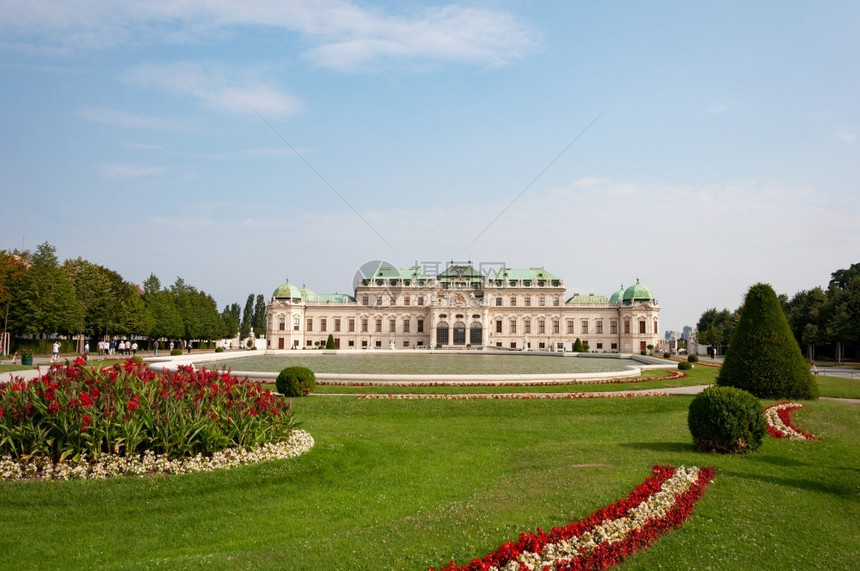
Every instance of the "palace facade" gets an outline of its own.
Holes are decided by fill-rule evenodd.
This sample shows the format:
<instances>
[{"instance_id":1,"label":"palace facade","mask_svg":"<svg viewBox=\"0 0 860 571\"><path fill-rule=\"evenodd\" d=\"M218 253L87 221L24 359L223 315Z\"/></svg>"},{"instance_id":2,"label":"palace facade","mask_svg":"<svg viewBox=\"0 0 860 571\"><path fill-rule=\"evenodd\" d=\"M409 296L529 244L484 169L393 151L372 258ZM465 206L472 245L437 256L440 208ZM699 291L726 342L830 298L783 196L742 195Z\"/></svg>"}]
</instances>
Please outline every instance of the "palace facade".
<instances>
[{"instance_id":1,"label":"palace facade","mask_svg":"<svg viewBox=\"0 0 860 571\"><path fill-rule=\"evenodd\" d=\"M330 333L339 349L491 348L513 350L538 350L571 351L578 338L592 352L639 352L659 343L659 304L648 288L638 282L609 296L576 293L567 299L563 280L542 268L516 269L501 267L486 275L469 264L450 263L441 273L431 277L416 267L405 269L382 267L356 280L354 295L340 294L317 294L305 287L299 288L288 281L276 288L267 307L267 339L269 349L312 349L325 344Z\"/></svg>"}]
</instances>

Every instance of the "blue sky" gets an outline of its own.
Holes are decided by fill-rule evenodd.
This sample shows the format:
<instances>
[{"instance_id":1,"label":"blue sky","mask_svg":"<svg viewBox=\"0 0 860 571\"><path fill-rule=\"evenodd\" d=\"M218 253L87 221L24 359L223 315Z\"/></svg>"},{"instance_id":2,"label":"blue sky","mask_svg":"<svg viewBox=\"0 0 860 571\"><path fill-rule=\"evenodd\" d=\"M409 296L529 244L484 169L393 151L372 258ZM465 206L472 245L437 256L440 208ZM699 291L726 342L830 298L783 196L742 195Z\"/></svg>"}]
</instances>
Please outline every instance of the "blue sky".
<instances>
[{"instance_id":1,"label":"blue sky","mask_svg":"<svg viewBox=\"0 0 860 571\"><path fill-rule=\"evenodd\" d=\"M564 279L569 292L609 294L640 279L660 299L663 330L695 324L704 309L738 308L749 285L761 281L788 295L828 282L831 272L857 262L860 251L860 4L853 2L468 2L230 1L63 2L0 0L0 249L32 248L48 240L62 259L80 256L140 283L154 272L166 286L179 277L214 296L221 307L258 292L267 296L286 278L322 293L350 291L356 268L377 258L398 266L459 260L546 268Z\"/></svg>"}]
</instances>

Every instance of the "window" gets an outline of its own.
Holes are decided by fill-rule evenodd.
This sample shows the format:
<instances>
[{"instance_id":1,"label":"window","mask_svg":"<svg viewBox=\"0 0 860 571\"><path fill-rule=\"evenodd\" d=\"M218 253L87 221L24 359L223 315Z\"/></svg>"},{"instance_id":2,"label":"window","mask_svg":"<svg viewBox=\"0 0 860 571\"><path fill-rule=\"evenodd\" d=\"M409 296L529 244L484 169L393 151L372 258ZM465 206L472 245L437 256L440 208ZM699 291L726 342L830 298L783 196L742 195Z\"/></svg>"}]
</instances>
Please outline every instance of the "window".
<instances>
[{"instance_id":1,"label":"window","mask_svg":"<svg viewBox=\"0 0 860 571\"><path fill-rule=\"evenodd\" d=\"M483 330L482 326L480 322L473 322L470 326L470 344L474 346L478 346L482 345L483 341L482 334Z\"/></svg>"},{"instance_id":2,"label":"window","mask_svg":"<svg viewBox=\"0 0 860 571\"><path fill-rule=\"evenodd\" d=\"M514 307L517 306L517 297L512 295L511 297L510 295L510 306Z\"/></svg>"},{"instance_id":3,"label":"window","mask_svg":"<svg viewBox=\"0 0 860 571\"><path fill-rule=\"evenodd\" d=\"M516 341L514 341L510 343L510 347L511 349L515 349L517 348L517 344Z\"/></svg>"},{"instance_id":4,"label":"window","mask_svg":"<svg viewBox=\"0 0 860 571\"><path fill-rule=\"evenodd\" d=\"M334 331L336 332L340 332L341 330L341 319L339 318L335 318L334 323Z\"/></svg>"},{"instance_id":5,"label":"window","mask_svg":"<svg viewBox=\"0 0 860 571\"><path fill-rule=\"evenodd\" d=\"M524 333L526 334L530 334L531 332L530 319L525 319L524 322Z\"/></svg>"},{"instance_id":6,"label":"window","mask_svg":"<svg viewBox=\"0 0 860 571\"><path fill-rule=\"evenodd\" d=\"M419 296L418 299L418 304L419 306L423 306L424 304L424 298L423 296Z\"/></svg>"},{"instance_id":7,"label":"window","mask_svg":"<svg viewBox=\"0 0 860 571\"><path fill-rule=\"evenodd\" d=\"M538 305L542 307L545 306L545 296L539 296L538 301Z\"/></svg>"},{"instance_id":8,"label":"window","mask_svg":"<svg viewBox=\"0 0 860 571\"><path fill-rule=\"evenodd\" d=\"M617 343L613 343L615 342L611 343L611 349L613 350L617 350L618 346Z\"/></svg>"},{"instance_id":9,"label":"window","mask_svg":"<svg viewBox=\"0 0 860 571\"><path fill-rule=\"evenodd\" d=\"M643 336L646 332L646 324L644 320L640 320L639 323L639 334Z\"/></svg>"},{"instance_id":10,"label":"window","mask_svg":"<svg viewBox=\"0 0 860 571\"><path fill-rule=\"evenodd\" d=\"M616 320L610 320L610 334L616 334L618 333L617 322Z\"/></svg>"},{"instance_id":11,"label":"window","mask_svg":"<svg viewBox=\"0 0 860 571\"><path fill-rule=\"evenodd\" d=\"M312 331L313 329L313 319L311 318L307 318L306 323L306 330L308 331Z\"/></svg>"},{"instance_id":12,"label":"window","mask_svg":"<svg viewBox=\"0 0 860 571\"><path fill-rule=\"evenodd\" d=\"M411 305L410 302L411 300L409 295L404 295L403 302L403 304L407 306Z\"/></svg>"},{"instance_id":13,"label":"window","mask_svg":"<svg viewBox=\"0 0 860 571\"><path fill-rule=\"evenodd\" d=\"M437 343L443 345L447 345L449 338L449 327L447 322L440 322L437 326Z\"/></svg>"},{"instance_id":14,"label":"window","mask_svg":"<svg viewBox=\"0 0 860 571\"><path fill-rule=\"evenodd\" d=\"M348 342L348 346L350 347L354 347L355 345L355 341L353 340L349 340Z\"/></svg>"},{"instance_id":15,"label":"window","mask_svg":"<svg viewBox=\"0 0 860 571\"><path fill-rule=\"evenodd\" d=\"M624 334L630 334L630 322L629 320L625 320L624 325Z\"/></svg>"},{"instance_id":16,"label":"window","mask_svg":"<svg viewBox=\"0 0 860 571\"><path fill-rule=\"evenodd\" d=\"M351 317L348 321L348 332L355 332L355 319Z\"/></svg>"},{"instance_id":17,"label":"window","mask_svg":"<svg viewBox=\"0 0 860 571\"><path fill-rule=\"evenodd\" d=\"M368 319L364 318L362 321L361 331L364 332L368 332Z\"/></svg>"},{"instance_id":18,"label":"window","mask_svg":"<svg viewBox=\"0 0 860 571\"><path fill-rule=\"evenodd\" d=\"M295 316L293 320L293 327L294 331L298 331L300 328L300 321L299 317Z\"/></svg>"},{"instance_id":19,"label":"window","mask_svg":"<svg viewBox=\"0 0 860 571\"><path fill-rule=\"evenodd\" d=\"M517 323L516 319L511 319L510 322L509 332L512 334L516 334L517 332Z\"/></svg>"},{"instance_id":20,"label":"window","mask_svg":"<svg viewBox=\"0 0 860 571\"><path fill-rule=\"evenodd\" d=\"M362 348L367 348L368 344L367 340L362 340L361 344Z\"/></svg>"},{"instance_id":21,"label":"window","mask_svg":"<svg viewBox=\"0 0 860 571\"><path fill-rule=\"evenodd\" d=\"M560 332L560 324L558 320L553 320L552 325L552 333L555 334L559 334Z\"/></svg>"},{"instance_id":22,"label":"window","mask_svg":"<svg viewBox=\"0 0 860 571\"><path fill-rule=\"evenodd\" d=\"M589 325L588 320L581 320L581 334L588 334L589 332Z\"/></svg>"},{"instance_id":23,"label":"window","mask_svg":"<svg viewBox=\"0 0 860 571\"><path fill-rule=\"evenodd\" d=\"M362 304L364 305L368 305L369 303L369 296L365 294L365 295L362 296Z\"/></svg>"},{"instance_id":24,"label":"window","mask_svg":"<svg viewBox=\"0 0 860 571\"><path fill-rule=\"evenodd\" d=\"M327 329L327 319L325 318L321 318L320 321L320 331L324 333Z\"/></svg>"},{"instance_id":25,"label":"window","mask_svg":"<svg viewBox=\"0 0 860 571\"><path fill-rule=\"evenodd\" d=\"M603 343L601 342L597 342L596 344L596 348L599 349L603 349Z\"/></svg>"},{"instance_id":26,"label":"window","mask_svg":"<svg viewBox=\"0 0 860 571\"><path fill-rule=\"evenodd\" d=\"M393 333L396 332L396 319L392 318L389 321L389 332Z\"/></svg>"},{"instance_id":27,"label":"window","mask_svg":"<svg viewBox=\"0 0 860 571\"><path fill-rule=\"evenodd\" d=\"M409 340L404 340L403 342L403 346L405 347L409 347Z\"/></svg>"},{"instance_id":28,"label":"window","mask_svg":"<svg viewBox=\"0 0 860 571\"><path fill-rule=\"evenodd\" d=\"M498 333L502 333L502 320L497 320L496 323L495 332Z\"/></svg>"},{"instance_id":29,"label":"window","mask_svg":"<svg viewBox=\"0 0 860 571\"><path fill-rule=\"evenodd\" d=\"M545 321L542 319L538 321L538 333L541 334L545 334L546 331L545 326Z\"/></svg>"},{"instance_id":30,"label":"window","mask_svg":"<svg viewBox=\"0 0 860 571\"><path fill-rule=\"evenodd\" d=\"M529 296L524 296L524 306L528 307L531 306L531 297Z\"/></svg>"},{"instance_id":31,"label":"window","mask_svg":"<svg viewBox=\"0 0 860 571\"><path fill-rule=\"evenodd\" d=\"M376 304L377 306L381 306L382 304L382 297L381 295L377 295L376 298Z\"/></svg>"},{"instance_id":32,"label":"window","mask_svg":"<svg viewBox=\"0 0 860 571\"><path fill-rule=\"evenodd\" d=\"M573 335L574 333L574 320L567 320L567 334L569 335Z\"/></svg>"},{"instance_id":33,"label":"window","mask_svg":"<svg viewBox=\"0 0 860 571\"><path fill-rule=\"evenodd\" d=\"M306 339L306 346L313 346L313 344L312 340L308 339L307 341Z\"/></svg>"},{"instance_id":34,"label":"window","mask_svg":"<svg viewBox=\"0 0 860 571\"><path fill-rule=\"evenodd\" d=\"M382 331L382 320L383 319L379 318L375 320L375 331L379 333L383 332Z\"/></svg>"},{"instance_id":35,"label":"window","mask_svg":"<svg viewBox=\"0 0 860 571\"><path fill-rule=\"evenodd\" d=\"M284 331L286 328L286 321L285 317L281 316L279 320L279 330Z\"/></svg>"},{"instance_id":36,"label":"window","mask_svg":"<svg viewBox=\"0 0 860 571\"><path fill-rule=\"evenodd\" d=\"M602 320L598 320L597 322L596 320L596 334L603 334L603 322Z\"/></svg>"},{"instance_id":37,"label":"window","mask_svg":"<svg viewBox=\"0 0 860 571\"><path fill-rule=\"evenodd\" d=\"M654 334L658 334L658 321L655 319L653 323L653 332Z\"/></svg>"},{"instance_id":38,"label":"window","mask_svg":"<svg viewBox=\"0 0 860 571\"><path fill-rule=\"evenodd\" d=\"M498 306L502 306L502 297L496 297L495 300L495 305Z\"/></svg>"},{"instance_id":39,"label":"window","mask_svg":"<svg viewBox=\"0 0 860 571\"><path fill-rule=\"evenodd\" d=\"M554 296L553 299L553 306L559 306L560 304L560 300L558 296Z\"/></svg>"},{"instance_id":40,"label":"window","mask_svg":"<svg viewBox=\"0 0 860 571\"><path fill-rule=\"evenodd\" d=\"M375 343L375 347L377 348L381 348L382 344L381 345L381 340L376 340Z\"/></svg>"},{"instance_id":41,"label":"window","mask_svg":"<svg viewBox=\"0 0 860 571\"><path fill-rule=\"evenodd\" d=\"M405 334L410 332L411 325L411 321L409 317L403 319L403 325L402 330Z\"/></svg>"},{"instance_id":42,"label":"window","mask_svg":"<svg viewBox=\"0 0 860 571\"><path fill-rule=\"evenodd\" d=\"M424 323L423 319L418 319L417 324L417 332L419 333L423 333L424 331Z\"/></svg>"}]
</instances>

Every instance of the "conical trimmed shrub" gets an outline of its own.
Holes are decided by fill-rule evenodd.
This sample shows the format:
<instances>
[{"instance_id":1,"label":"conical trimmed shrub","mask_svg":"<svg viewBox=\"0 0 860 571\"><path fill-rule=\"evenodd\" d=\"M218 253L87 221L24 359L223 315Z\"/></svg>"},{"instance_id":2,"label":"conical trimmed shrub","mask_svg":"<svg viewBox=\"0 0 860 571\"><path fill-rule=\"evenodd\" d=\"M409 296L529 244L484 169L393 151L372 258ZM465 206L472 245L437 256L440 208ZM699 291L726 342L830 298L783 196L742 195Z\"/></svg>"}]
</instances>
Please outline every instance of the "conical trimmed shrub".
<instances>
[{"instance_id":1,"label":"conical trimmed shrub","mask_svg":"<svg viewBox=\"0 0 860 571\"><path fill-rule=\"evenodd\" d=\"M717 380L717 385L735 387L749 392L759 398L784 399L815 399L818 395L817 384L790 328L774 290L769 284L758 283L752 286L746 296L737 328L730 342L730 347Z\"/></svg>"}]
</instances>

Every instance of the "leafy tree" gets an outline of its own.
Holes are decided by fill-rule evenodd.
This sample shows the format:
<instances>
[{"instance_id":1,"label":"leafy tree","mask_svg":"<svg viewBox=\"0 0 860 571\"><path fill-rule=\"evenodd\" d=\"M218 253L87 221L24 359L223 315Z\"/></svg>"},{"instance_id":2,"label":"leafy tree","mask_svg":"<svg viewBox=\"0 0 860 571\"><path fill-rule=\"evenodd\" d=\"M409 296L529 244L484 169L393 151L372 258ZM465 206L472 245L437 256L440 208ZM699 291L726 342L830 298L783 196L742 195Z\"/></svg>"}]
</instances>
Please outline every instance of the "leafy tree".
<instances>
[{"instance_id":1,"label":"leafy tree","mask_svg":"<svg viewBox=\"0 0 860 571\"><path fill-rule=\"evenodd\" d=\"M10 320L10 313L13 302L22 291L23 283L27 271L28 259L23 253L2 251L0 253L0 311L2 311L3 333L9 332ZM9 353L9 347L4 347L2 352Z\"/></svg>"},{"instance_id":2,"label":"leafy tree","mask_svg":"<svg viewBox=\"0 0 860 571\"><path fill-rule=\"evenodd\" d=\"M824 317L829 298L819 286L812 289L799 292L783 305L787 320L796 339L801 347L805 347L809 358L815 360L815 346L824 340Z\"/></svg>"},{"instance_id":3,"label":"leafy tree","mask_svg":"<svg viewBox=\"0 0 860 571\"><path fill-rule=\"evenodd\" d=\"M257 335L263 334L267 331L266 322L266 308L265 299L262 294L258 294L256 297L252 322L253 329Z\"/></svg>"},{"instance_id":4,"label":"leafy tree","mask_svg":"<svg viewBox=\"0 0 860 571\"><path fill-rule=\"evenodd\" d=\"M109 270L78 257L74 260L66 260L63 264L62 269L65 276L73 285L76 297L82 309L81 316L77 331L88 335L92 335L102 332L107 333L108 318L111 308L115 302L111 289L112 283L116 281Z\"/></svg>"},{"instance_id":5,"label":"leafy tree","mask_svg":"<svg viewBox=\"0 0 860 571\"><path fill-rule=\"evenodd\" d=\"M329 350L333 350L336 348L334 338L332 334L330 333L327 338L326 344L325 345L325 349Z\"/></svg>"},{"instance_id":6,"label":"leafy tree","mask_svg":"<svg viewBox=\"0 0 860 571\"><path fill-rule=\"evenodd\" d=\"M24 286L20 294L20 300L16 305L17 313L16 317L24 332L39 336L45 336L56 333L62 334L75 332L81 321L82 308L75 294L74 287L62 272L53 246L46 242L39 245L30 259L31 264L26 274Z\"/></svg>"},{"instance_id":7,"label":"leafy tree","mask_svg":"<svg viewBox=\"0 0 860 571\"><path fill-rule=\"evenodd\" d=\"M241 315L241 310L238 303L234 303L225 307L221 314L221 319L225 327L225 337L230 338L234 338L239 330Z\"/></svg>"},{"instance_id":8,"label":"leafy tree","mask_svg":"<svg viewBox=\"0 0 860 571\"><path fill-rule=\"evenodd\" d=\"M731 351L728 352L717 380L717 385L736 387L747 391L760 398L789 398L812 399L818 396L818 387L792 333L775 293L770 285L761 283L752 286L746 295L736 332L731 340Z\"/></svg>"},{"instance_id":9,"label":"leafy tree","mask_svg":"<svg viewBox=\"0 0 860 571\"><path fill-rule=\"evenodd\" d=\"M242 315L240 327L240 334L243 338L249 336L253 321L254 294L249 294Z\"/></svg>"},{"instance_id":10,"label":"leafy tree","mask_svg":"<svg viewBox=\"0 0 860 571\"><path fill-rule=\"evenodd\" d=\"M718 354L722 345L728 345L736 329L739 317L737 312L732 313L727 308L719 312L716 308L712 308L705 311L700 318L697 325L697 339L698 343L713 347Z\"/></svg>"},{"instance_id":11,"label":"leafy tree","mask_svg":"<svg viewBox=\"0 0 860 571\"><path fill-rule=\"evenodd\" d=\"M119 309L117 316L115 332L126 335L147 335L152 331L155 321L153 316L147 307L142 295L142 291L136 286L132 284L126 284L119 304Z\"/></svg>"},{"instance_id":12,"label":"leafy tree","mask_svg":"<svg viewBox=\"0 0 860 571\"><path fill-rule=\"evenodd\" d=\"M144 282L144 302L153 320L151 328L148 333L151 338L156 339L164 338L173 339L184 337L184 325L182 317L176 307L172 293L161 287L161 283L155 275L151 274L149 278Z\"/></svg>"}]
</instances>

